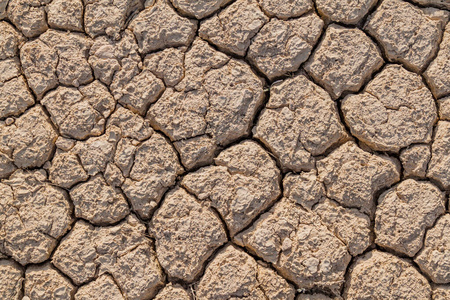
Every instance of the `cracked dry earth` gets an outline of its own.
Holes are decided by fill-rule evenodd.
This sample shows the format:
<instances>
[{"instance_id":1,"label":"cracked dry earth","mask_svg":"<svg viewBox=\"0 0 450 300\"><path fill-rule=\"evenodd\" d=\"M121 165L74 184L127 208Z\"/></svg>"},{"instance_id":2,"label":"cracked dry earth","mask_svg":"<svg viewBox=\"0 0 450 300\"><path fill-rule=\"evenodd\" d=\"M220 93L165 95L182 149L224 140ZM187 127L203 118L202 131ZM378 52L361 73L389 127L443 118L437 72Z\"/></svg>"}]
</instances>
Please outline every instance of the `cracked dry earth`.
<instances>
[{"instance_id":1,"label":"cracked dry earth","mask_svg":"<svg viewBox=\"0 0 450 300\"><path fill-rule=\"evenodd\" d=\"M450 0L187 0L35 0L0 0L0 300L74 300L199 300L219 299L278 300L450 299L450 23Z\"/></svg>"}]
</instances>

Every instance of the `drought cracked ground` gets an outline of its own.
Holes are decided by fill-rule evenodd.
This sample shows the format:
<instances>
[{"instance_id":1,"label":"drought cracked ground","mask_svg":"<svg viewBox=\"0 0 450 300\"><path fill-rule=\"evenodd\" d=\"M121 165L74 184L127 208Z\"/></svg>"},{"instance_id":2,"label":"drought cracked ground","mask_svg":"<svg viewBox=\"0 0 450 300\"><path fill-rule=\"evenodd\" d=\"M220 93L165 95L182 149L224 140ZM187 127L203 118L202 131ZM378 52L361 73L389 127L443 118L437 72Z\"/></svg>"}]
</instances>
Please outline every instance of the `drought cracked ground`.
<instances>
[{"instance_id":1,"label":"drought cracked ground","mask_svg":"<svg viewBox=\"0 0 450 300\"><path fill-rule=\"evenodd\" d=\"M167 299L172 300L221 299L276 300L450 299L450 218L448 196L450 189L450 0L146 0L31 0L0 0L0 300L76 299L83 300Z\"/></svg>"}]
</instances>

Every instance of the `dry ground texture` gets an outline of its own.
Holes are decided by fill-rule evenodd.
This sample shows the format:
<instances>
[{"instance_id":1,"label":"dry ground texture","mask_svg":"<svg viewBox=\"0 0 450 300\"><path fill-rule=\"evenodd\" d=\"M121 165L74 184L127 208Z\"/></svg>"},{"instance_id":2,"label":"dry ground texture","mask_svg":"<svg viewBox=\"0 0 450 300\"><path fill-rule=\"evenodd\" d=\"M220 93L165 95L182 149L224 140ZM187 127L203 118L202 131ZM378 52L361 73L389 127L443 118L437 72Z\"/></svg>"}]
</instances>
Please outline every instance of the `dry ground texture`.
<instances>
[{"instance_id":1,"label":"dry ground texture","mask_svg":"<svg viewBox=\"0 0 450 300\"><path fill-rule=\"evenodd\" d=\"M450 217L448 196L450 189L450 0L146 0L38 0L0 0L0 300L77 299L92 300L201 300L218 299L277 300L450 299Z\"/></svg>"}]
</instances>

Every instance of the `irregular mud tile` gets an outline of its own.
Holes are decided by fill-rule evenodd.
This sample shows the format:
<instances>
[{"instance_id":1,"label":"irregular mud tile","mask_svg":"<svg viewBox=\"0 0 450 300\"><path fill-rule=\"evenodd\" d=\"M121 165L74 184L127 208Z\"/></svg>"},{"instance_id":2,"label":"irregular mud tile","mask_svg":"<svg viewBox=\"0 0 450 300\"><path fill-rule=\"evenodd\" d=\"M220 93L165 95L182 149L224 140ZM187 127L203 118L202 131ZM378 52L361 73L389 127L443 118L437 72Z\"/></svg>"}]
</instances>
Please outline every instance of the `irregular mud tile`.
<instances>
[{"instance_id":1,"label":"irregular mud tile","mask_svg":"<svg viewBox=\"0 0 450 300\"><path fill-rule=\"evenodd\" d=\"M100 136L104 131L106 119L112 112L115 106L114 98L110 95L107 88L100 81L95 81L90 84L77 89L75 88L59 86L56 90L50 92L45 95L41 102L48 110L55 125L58 126L60 133L64 136L81 140L91 136Z\"/></svg>"},{"instance_id":2,"label":"irregular mud tile","mask_svg":"<svg viewBox=\"0 0 450 300\"><path fill-rule=\"evenodd\" d=\"M131 169L133 166L137 148L140 145L135 140L127 138L123 138L117 143L116 150L114 158L114 164L120 169L123 176L128 177L130 176Z\"/></svg>"},{"instance_id":3,"label":"irregular mud tile","mask_svg":"<svg viewBox=\"0 0 450 300\"><path fill-rule=\"evenodd\" d=\"M105 181L111 186L116 188L122 186L125 180L125 178L122 173L122 172L116 164L110 163L109 163L106 168L104 173Z\"/></svg>"},{"instance_id":4,"label":"irregular mud tile","mask_svg":"<svg viewBox=\"0 0 450 300\"><path fill-rule=\"evenodd\" d=\"M171 2L175 8L177 8L182 14L199 19L202 19L212 14L217 11L222 7L233 0L200 0L196 1L184 0L171 0Z\"/></svg>"},{"instance_id":5,"label":"irregular mud tile","mask_svg":"<svg viewBox=\"0 0 450 300\"><path fill-rule=\"evenodd\" d=\"M54 0L47 5L47 17L48 25L53 28L64 30L73 31L83 31L83 4L81 0Z\"/></svg>"},{"instance_id":6,"label":"irregular mud tile","mask_svg":"<svg viewBox=\"0 0 450 300\"><path fill-rule=\"evenodd\" d=\"M313 4L312 0L294 0L290 1L276 0L258 0L259 4L261 8L267 15L271 17L275 17L279 19L287 19L297 17L299 17L305 13L313 9Z\"/></svg>"},{"instance_id":7,"label":"irregular mud tile","mask_svg":"<svg viewBox=\"0 0 450 300\"><path fill-rule=\"evenodd\" d=\"M338 22L346 24L355 24L362 20L372 7L376 4L378 0L316 0L317 9L320 15L324 16L327 19L334 22Z\"/></svg>"},{"instance_id":8,"label":"irregular mud tile","mask_svg":"<svg viewBox=\"0 0 450 300\"><path fill-rule=\"evenodd\" d=\"M432 8L421 9L407 2L399 0L385 0L369 18L364 28L372 36L381 44L388 59L393 62L399 62L416 72L421 71L435 55L442 37L442 33L449 16L448 12L439 10Z\"/></svg>"},{"instance_id":9,"label":"irregular mud tile","mask_svg":"<svg viewBox=\"0 0 450 300\"><path fill-rule=\"evenodd\" d=\"M314 168L315 160L313 156L323 154L327 149L347 136L344 126L341 124L336 105L325 91L302 75L271 85L271 97L266 107L262 112L256 125L253 130L254 136L266 145L280 161L283 171L291 170L298 172Z\"/></svg>"},{"instance_id":10,"label":"irregular mud tile","mask_svg":"<svg viewBox=\"0 0 450 300\"><path fill-rule=\"evenodd\" d=\"M428 6L432 6L449 10L450 8L450 1L448 0L411 0L421 5Z\"/></svg>"},{"instance_id":11,"label":"irregular mud tile","mask_svg":"<svg viewBox=\"0 0 450 300\"><path fill-rule=\"evenodd\" d=\"M25 295L31 299L36 300L41 300L72 299L75 292L75 288L68 279L57 271L51 264L47 262L43 265L33 265L28 267L25 274L24 291Z\"/></svg>"},{"instance_id":12,"label":"irregular mud tile","mask_svg":"<svg viewBox=\"0 0 450 300\"><path fill-rule=\"evenodd\" d=\"M436 105L431 93L424 84L420 76L408 71L399 65L389 65L367 85L363 93L356 95L349 95L342 102L342 110L346 121L353 135L373 149L379 151L390 151L395 152L414 143L427 143L431 141L433 126L437 119Z\"/></svg>"},{"instance_id":13,"label":"irregular mud tile","mask_svg":"<svg viewBox=\"0 0 450 300\"><path fill-rule=\"evenodd\" d=\"M3 59L5 60L0 60L0 84L1 84L5 82L16 77L20 76L22 72L21 69L20 61L18 57L12 57L14 58Z\"/></svg>"},{"instance_id":14,"label":"irregular mud tile","mask_svg":"<svg viewBox=\"0 0 450 300\"><path fill-rule=\"evenodd\" d=\"M200 37L212 43L225 52L232 53L241 56L245 56L248 47L249 47L251 40L265 23L270 20L261 10L256 0L238 0L212 17L201 22L199 33Z\"/></svg>"},{"instance_id":15,"label":"irregular mud tile","mask_svg":"<svg viewBox=\"0 0 450 300\"><path fill-rule=\"evenodd\" d=\"M82 181L86 181L89 177L86 172L83 168L78 158L74 153L68 152L64 152L58 149L55 154L51 163L51 166L48 171L49 173L49 180L54 184L60 187L65 188L70 188L77 183Z\"/></svg>"},{"instance_id":16,"label":"irregular mud tile","mask_svg":"<svg viewBox=\"0 0 450 300\"><path fill-rule=\"evenodd\" d=\"M148 218L157 205L168 188L174 184L177 176L183 173L183 169L178 160L175 150L172 146L162 135L155 133L149 139L138 146L134 156L134 163L131 169L129 176L125 181L122 188L132 205L134 211L138 213L143 218Z\"/></svg>"},{"instance_id":17,"label":"irregular mud tile","mask_svg":"<svg viewBox=\"0 0 450 300\"><path fill-rule=\"evenodd\" d=\"M343 284L346 268L351 258L346 246L322 224L318 215L312 212L308 212L284 197L280 202L276 203L270 211L264 214L248 229L235 238L235 242L244 246L257 255L273 265L283 277L293 281L300 289L319 289L328 291L338 295Z\"/></svg>"},{"instance_id":18,"label":"irregular mud tile","mask_svg":"<svg viewBox=\"0 0 450 300\"><path fill-rule=\"evenodd\" d=\"M138 65L141 63L141 59L138 53L138 48L137 43L133 34L129 29L122 32L120 40L115 40L106 36L101 36L96 38L90 50L89 62L93 69L95 77L107 85L111 85L111 90L121 88L133 78L139 71Z\"/></svg>"},{"instance_id":19,"label":"irregular mud tile","mask_svg":"<svg viewBox=\"0 0 450 300\"><path fill-rule=\"evenodd\" d=\"M104 172L108 163L113 160L115 148L120 136L120 129L115 126L110 126L103 135L96 137L92 137L84 141L78 141L71 151L78 156L81 163L88 175L93 176L100 172Z\"/></svg>"},{"instance_id":20,"label":"irregular mud tile","mask_svg":"<svg viewBox=\"0 0 450 300\"><path fill-rule=\"evenodd\" d=\"M293 300L295 296L295 291L286 281L272 270L260 265L250 256L243 251L232 245L228 245L222 249L208 265L197 287L196 293L197 299L201 300L212 299L239 299L243 298L251 300L264 299L286 299ZM278 290L274 291L271 285L275 285Z\"/></svg>"},{"instance_id":21,"label":"irregular mud tile","mask_svg":"<svg viewBox=\"0 0 450 300\"><path fill-rule=\"evenodd\" d=\"M184 289L181 285L177 284L168 283L156 296L154 299L157 300L192 300L191 294Z\"/></svg>"},{"instance_id":22,"label":"irregular mud tile","mask_svg":"<svg viewBox=\"0 0 450 300\"><path fill-rule=\"evenodd\" d=\"M7 14L8 18L25 36L30 38L35 37L45 32L48 28L46 17L45 5L52 1L50 0L38 0L34 1L24 0L9 0L7 8Z\"/></svg>"},{"instance_id":23,"label":"irregular mud tile","mask_svg":"<svg viewBox=\"0 0 450 300\"><path fill-rule=\"evenodd\" d=\"M419 266L422 271L430 277L433 282L438 283L450 283L450 227L450 214L446 214L438 219L434 227L428 230L425 236L423 247L414 260Z\"/></svg>"},{"instance_id":24,"label":"irregular mud tile","mask_svg":"<svg viewBox=\"0 0 450 300\"><path fill-rule=\"evenodd\" d=\"M20 52L21 63L26 77L31 88L40 99L46 91L54 88L59 84L76 87L91 82L93 78L91 69L87 60L89 51L93 41L81 33L75 33L53 30L49 30L36 39L25 43Z\"/></svg>"},{"instance_id":25,"label":"irregular mud tile","mask_svg":"<svg viewBox=\"0 0 450 300\"><path fill-rule=\"evenodd\" d=\"M18 55L19 49L26 40L18 30L8 23L3 21L4 22L0 22L0 42L1 40L0 49L0 60L5 60L3 59L11 58Z\"/></svg>"},{"instance_id":26,"label":"irregular mud tile","mask_svg":"<svg viewBox=\"0 0 450 300\"><path fill-rule=\"evenodd\" d=\"M0 262L0 299L21 300L23 295L22 293L23 273L22 268L18 264L11 260L2 259Z\"/></svg>"},{"instance_id":27,"label":"irregular mud tile","mask_svg":"<svg viewBox=\"0 0 450 300\"><path fill-rule=\"evenodd\" d=\"M143 116L146 114L150 104L155 102L163 92L165 88L163 81L158 78L149 71L144 71L132 78L130 82L121 89L116 89L112 92L115 98L119 98L118 102L132 111Z\"/></svg>"},{"instance_id":28,"label":"irregular mud tile","mask_svg":"<svg viewBox=\"0 0 450 300\"><path fill-rule=\"evenodd\" d=\"M450 189L450 174L448 171L450 167L450 156L448 150L450 146L450 122L443 121L439 121L436 127L435 132L435 137L431 147L432 150L431 157L428 167L427 177L435 180L445 189Z\"/></svg>"},{"instance_id":29,"label":"irregular mud tile","mask_svg":"<svg viewBox=\"0 0 450 300\"><path fill-rule=\"evenodd\" d=\"M344 208L333 201L326 199L315 207L313 211L319 215L322 221L322 223L342 241L347 245L348 251L352 256L356 256L364 252L372 243L373 238L372 238L370 218L356 209L352 209Z\"/></svg>"},{"instance_id":30,"label":"irregular mud tile","mask_svg":"<svg viewBox=\"0 0 450 300\"><path fill-rule=\"evenodd\" d=\"M252 40L247 56L249 60L254 65L271 80L275 78L297 70L303 62L307 60L313 48L319 39L324 23L315 13L300 18L284 21L274 18L261 29Z\"/></svg>"},{"instance_id":31,"label":"irregular mud tile","mask_svg":"<svg viewBox=\"0 0 450 300\"><path fill-rule=\"evenodd\" d=\"M214 156L218 148L212 139L205 135L201 135L203 136L193 137L194 138L180 140L173 143L180 155L181 161L184 167L189 170L194 168L208 165L212 164Z\"/></svg>"},{"instance_id":32,"label":"irregular mud tile","mask_svg":"<svg viewBox=\"0 0 450 300\"><path fill-rule=\"evenodd\" d=\"M14 163L13 159L8 156L0 151L0 178L6 178L16 170L17 168ZM2 124L0 121L0 129L2 125Z\"/></svg>"},{"instance_id":33,"label":"irregular mud tile","mask_svg":"<svg viewBox=\"0 0 450 300\"><path fill-rule=\"evenodd\" d=\"M335 150L327 157L317 162L318 177L320 181L324 183L327 191L327 196L346 207L358 208L363 212L373 216L375 208L375 201L374 196L376 192L393 184L400 180L400 165L398 161L387 156L372 154L361 149L353 142L348 142Z\"/></svg>"},{"instance_id":34,"label":"irregular mud tile","mask_svg":"<svg viewBox=\"0 0 450 300\"><path fill-rule=\"evenodd\" d=\"M154 128L163 131L175 144L180 151L181 159L187 168L195 168L211 162L217 146L224 146L250 133L250 129L257 110L262 104L264 98L263 85L262 81L256 76L248 65L241 61L233 59L215 50L204 41L196 38L191 49L186 53L184 62L185 70L185 77L173 88L167 88L163 95L149 110L147 117ZM196 144L200 146L192 152L189 152Z\"/></svg>"},{"instance_id":35,"label":"irregular mud tile","mask_svg":"<svg viewBox=\"0 0 450 300\"><path fill-rule=\"evenodd\" d=\"M110 274L126 299L147 299L152 297L163 284L164 280L164 275L157 260L156 255L152 249L151 240L145 237L146 227L133 215L129 215L124 221L115 226L109 227L95 227L83 221L78 221L72 230L61 242L53 256L52 263L60 270L71 278L75 284L80 285L89 281L97 275Z\"/></svg>"},{"instance_id":36,"label":"irregular mud tile","mask_svg":"<svg viewBox=\"0 0 450 300\"><path fill-rule=\"evenodd\" d=\"M285 176L283 180L283 196L302 206L304 209L311 210L313 206L323 199L326 195L325 193L325 189L322 182L318 181L317 175L315 170L312 170L308 172L302 172L298 175L296 174L290 173Z\"/></svg>"},{"instance_id":37,"label":"irregular mud tile","mask_svg":"<svg viewBox=\"0 0 450 300\"><path fill-rule=\"evenodd\" d=\"M206 261L218 247L227 242L227 236L220 219L211 209L201 203L193 196L189 194L183 189L178 187L167 193L162 205L154 214L150 223L149 233L156 239L156 252L160 263L170 277L176 278L188 282L195 280L202 270Z\"/></svg>"},{"instance_id":38,"label":"irregular mud tile","mask_svg":"<svg viewBox=\"0 0 450 300\"><path fill-rule=\"evenodd\" d=\"M172 87L176 85L183 79L184 75L184 49L180 48L169 48L162 51L150 54L145 57L144 62L144 68L149 70L159 78L163 80L166 86L170 86Z\"/></svg>"},{"instance_id":39,"label":"irregular mud tile","mask_svg":"<svg viewBox=\"0 0 450 300\"><path fill-rule=\"evenodd\" d=\"M422 248L424 235L426 230L433 225L437 218L445 212L445 194L429 182L421 182L411 179L407 179L395 187L382 194L378 200L375 222L376 243L381 246L412 257Z\"/></svg>"},{"instance_id":40,"label":"irregular mud tile","mask_svg":"<svg viewBox=\"0 0 450 300\"><path fill-rule=\"evenodd\" d=\"M193 40L195 36L197 28L197 21L182 17L174 10L168 2L170 0L155 0L153 4L147 7L137 15L130 24L129 27L135 35L138 42L140 53L145 54L157 50L161 50L170 47L189 46Z\"/></svg>"},{"instance_id":41,"label":"irregular mud tile","mask_svg":"<svg viewBox=\"0 0 450 300\"><path fill-rule=\"evenodd\" d=\"M190 192L196 195L199 200L210 200L212 206L218 210L227 225L232 236L250 224L255 217L275 202L280 194L280 188L279 184L281 180L280 172L277 168L275 162L263 148L253 141L245 141L221 152L215 160L216 166L205 167L193 173L188 174L183 178L182 185Z\"/></svg>"},{"instance_id":42,"label":"irregular mud tile","mask_svg":"<svg viewBox=\"0 0 450 300\"><path fill-rule=\"evenodd\" d=\"M401 151L400 155L400 159L403 167L403 173L404 177L415 177L424 178L426 175L428 164L431 158L431 148L429 145L421 144L417 144L409 147Z\"/></svg>"},{"instance_id":43,"label":"irregular mud tile","mask_svg":"<svg viewBox=\"0 0 450 300\"><path fill-rule=\"evenodd\" d=\"M439 118L442 120L450 121L450 97L446 97L446 98L439 99L437 102L439 107Z\"/></svg>"},{"instance_id":44,"label":"irregular mud tile","mask_svg":"<svg viewBox=\"0 0 450 300\"><path fill-rule=\"evenodd\" d=\"M4 19L7 16L6 12L6 8L9 1L10 0L0 0L0 20Z\"/></svg>"},{"instance_id":45,"label":"irregular mud tile","mask_svg":"<svg viewBox=\"0 0 450 300\"><path fill-rule=\"evenodd\" d=\"M432 299L435 300L445 300L450 298L450 286L448 285L434 285L433 287L432 285L433 292Z\"/></svg>"},{"instance_id":46,"label":"irregular mud tile","mask_svg":"<svg viewBox=\"0 0 450 300\"><path fill-rule=\"evenodd\" d=\"M118 39L120 31L124 29L126 21L129 15L135 11L143 9L143 1L137 0L111 1L112 0L83 0L85 5L84 20L85 32L92 37L106 34L115 38Z\"/></svg>"},{"instance_id":47,"label":"irregular mud tile","mask_svg":"<svg viewBox=\"0 0 450 300\"><path fill-rule=\"evenodd\" d=\"M448 24L443 35L443 39L439 46L439 52L437 53L437 57L433 60L423 75L428 83L431 90L433 94L436 98L440 98L449 94L450 94L450 79L448 75L450 72L450 24ZM449 2L449 9L450 7L450 0Z\"/></svg>"},{"instance_id":48,"label":"irregular mud tile","mask_svg":"<svg viewBox=\"0 0 450 300\"><path fill-rule=\"evenodd\" d=\"M323 294L319 294L315 293L316 294L301 294L295 299L298 300L336 300L343 299L339 297L333 298L331 298Z\"/></svg>"},{"instance_id":49,"label":"irregular mud tile","mask_svg":"<svg viewBox=\"0 0 450 300\"><path fill-rule=\"evenodd\" d=\"M116 126L121 129L121 136L124 138L129 138L141 141L148 139L154 132L147 120L127 109L119 105L118 107L108 120L107 127Z\"/></svg>"},{"instance_id":50,"label":"irregular mud tile","mask_svg":"<svg viewBox=\"0 0 450 300\"><path fill-rule=\"evenodd\" d=\"M375 295L380 299L431 299L431 289L429 284L425 277L418 272L409 261L399 258L394 255L376 250L373 250L358 258L354 264L350 267L349 275L343 295L344 299L352 300L361 299L371 299Z\"/></svg>"},{"instance_id":51,"label":"irregular mud tile","mask_svg":"<svg viewBox=\"0 0 450 300\"><path fill-rule=\"evenodd\" d=\"M5 124L0 123L0 152L2 152L4 159L8 160L13 160L15 165L20 168L29 168L42 166L50 157L55 147L55 142L57 138L57 133L53 128L49 119L44 112L41 106L39 105L33 107L16 119L14 123L9 126Z\"/></svg>"},{"instance_id":52,"label":"irregular mud tile","mask_svg":"<svg viewBox=\"0 0 450 300\"><path fill-rule=\"evenodd\" d=\"M0 210L5 219L0 219L0 227L4 234L0 243L5 245L3 253L7 254L23 265L30 263L39 263L48 259L57 242L57 239L64 235L69 228L72 221L71 215L72 209L67 193L61 189L52 186L46 182L46 173L42 170L28 171L18 170L10 176L9 180L4 180L2 184L2 191L0 199Z\"/></svg>"},{"instance_id":53,"label":"irregular mud tile","mask_svg":"<svg viewBox=\"0 0 450 300\"><path fill-rule=\"evenodd\" d=\"M346 28L332 23L327 29L324 37L308 61L305 65L305 70L320 84L330 93L333 99L339 98L344 91L357 92L370 77L370 76L382 66L384 62L381 56L380 51L374 42L362 31L356 28Z\"/></svg>"},{"instance_id":54,"label":"irregular mud tile","mask_svg":"<svg viewBox=\"0 0 450 300\"><path fill-rule=\"evenodd\" d=\"M128 203L123 195L117 190L107 184L101 174L99 174L84 183L82 183L71 189L70 195L74 205L75 215L76 217L85 219L96 225L106 225L115 223L119 221L129 214Z\"/></svg>"},{"instance_id":55,"label":"irregular mud tile","mask_svg":"<svg viewBox=\"0 0 450 300\"><path fill-rule=\"evenodd\" d=\"M116 284L113 279L110 275L105 274L100 276L95 280L84 285L80 287L75 295L75 300L89 300L93 299L102 300L125 300L119 288Z\"/></svg>"},{"instance_id":56,"label":"irregular mud tile","mask_svg":"<svg viewBox=\"0 0 450 300\"><path fill-rule=\"evenodd\" d=\"M23 76L19 76L21 77L14 78L4 83L0 83L0 119L5 118L11 116L17 116L23 113L28 107L32 106L35 102L34 98L30 91L29 92L28 86Z\"/></svg>"}]
</instances>

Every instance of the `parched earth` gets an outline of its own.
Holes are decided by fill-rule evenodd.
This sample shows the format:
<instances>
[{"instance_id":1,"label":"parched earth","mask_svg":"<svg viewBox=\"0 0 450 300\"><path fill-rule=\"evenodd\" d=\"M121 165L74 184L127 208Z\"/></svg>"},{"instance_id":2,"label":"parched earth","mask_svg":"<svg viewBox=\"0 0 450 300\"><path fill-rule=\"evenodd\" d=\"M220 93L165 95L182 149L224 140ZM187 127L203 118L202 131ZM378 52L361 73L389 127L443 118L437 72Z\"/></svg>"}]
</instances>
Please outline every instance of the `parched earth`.
<instances>
[{"instance_id":1,"label":"parched earth","mask_svg":"<svg viewBox=\"0 0 450 300\"><path fill-rule=\"evenodd\" d=\"M253 300L347 300L450 299L450 22L450 0L22 0L0 0L0 300L211 300L240 299Z\"/></svg>"}]
</instances>

